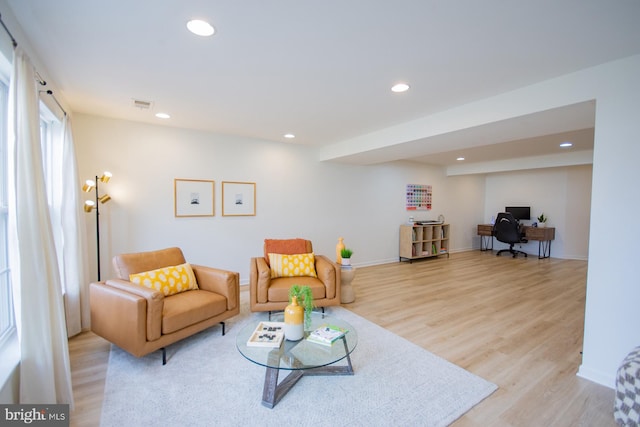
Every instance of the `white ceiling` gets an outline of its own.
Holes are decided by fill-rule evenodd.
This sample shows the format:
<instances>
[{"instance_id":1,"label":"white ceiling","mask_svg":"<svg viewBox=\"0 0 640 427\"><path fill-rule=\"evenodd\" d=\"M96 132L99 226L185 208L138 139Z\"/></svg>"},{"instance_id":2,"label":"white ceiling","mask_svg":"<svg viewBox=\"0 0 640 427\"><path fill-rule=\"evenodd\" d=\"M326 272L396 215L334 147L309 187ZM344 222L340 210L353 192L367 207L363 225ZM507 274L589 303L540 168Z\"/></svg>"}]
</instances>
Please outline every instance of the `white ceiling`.
<instances>
[{"instance_id":1,"label":"white ceiling","mask_svg":"<svg viewBox=\"0 0 640 427\"><path fill-rule=\"evenodd\" d=\"M136 121L217 132L280 142L288 131L298 136L292 143L313 146L330 145L416 119L463 104L640 52L640 0L544 0L532 1L484 0L347 0L254 0L232 1L196 0L6 0L24 32L18 42L30 45L46 67L47 79L55 83L55 93L72 111ZM355 164L404 159L447 165L453 164L459 154L449 142L459 138L473 138L481 142L464 154L470 162L555 153L558 139L570 139L581 148L592 149L594 104L589 103L552 112L563 120L553 120L548 112L525 120L506 121L432 139L405 144L399 153L392 149L352 156ZM184 24L191 18L207 19L217 29L216 35L204 39L188 32ZM393 94L389 88L399 80L408 82L412 88L405 94ZM133 99L152 101L152 109L142 110L133 106ZM155 112L167 112L173 117L165 122L154 117ZM589 129L578 133L564 133L578 129ZM527 133L534 123L535 134ZM554 135L541 140L539 135ZM533 135L538 143L530 144Z\"/></svg>"}]
</instances>

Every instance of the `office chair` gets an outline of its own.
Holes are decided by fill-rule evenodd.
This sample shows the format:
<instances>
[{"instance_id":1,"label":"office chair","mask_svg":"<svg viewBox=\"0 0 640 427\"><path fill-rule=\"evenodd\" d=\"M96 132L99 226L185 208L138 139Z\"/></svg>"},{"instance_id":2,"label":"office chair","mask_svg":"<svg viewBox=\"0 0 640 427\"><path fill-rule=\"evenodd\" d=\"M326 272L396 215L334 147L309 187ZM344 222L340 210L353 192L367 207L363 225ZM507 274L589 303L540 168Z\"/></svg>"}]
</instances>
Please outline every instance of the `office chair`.
<instances>
[{"instance_id":1,"label":"office chair","mask_svg":"<svg viewBox=\"0 0 640 427\"><path fill-rule=\"evenodd\" d=\"M527 257L527 253L514 249L514 245L518 243L526 243L528 240L524 238L520 230L520 226L518 222L511 213L501 212L498 215L493 228L493 233L497 240L504 243L508 243L510 245L509 249L499 250L496 255L498 256L504 252L508 252L512 254L515 259L519 253Z\"/></svg>"}]
</instances>

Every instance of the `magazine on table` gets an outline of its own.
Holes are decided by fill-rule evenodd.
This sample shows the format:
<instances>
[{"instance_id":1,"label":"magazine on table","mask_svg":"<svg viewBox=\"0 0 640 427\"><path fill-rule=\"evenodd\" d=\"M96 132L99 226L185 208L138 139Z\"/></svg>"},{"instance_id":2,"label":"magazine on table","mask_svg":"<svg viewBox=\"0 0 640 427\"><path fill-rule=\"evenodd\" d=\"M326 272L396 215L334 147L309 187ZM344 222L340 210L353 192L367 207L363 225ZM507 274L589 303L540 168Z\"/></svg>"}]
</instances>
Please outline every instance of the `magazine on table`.
<instances>
[{"instance_id":1,"label":"magazine on table","mask_svg":"<svg viewBox=\"0 0 640 427\"><path fill-rule=\"evenodd\" d=\"M307 338L308 341L319 344L324 345L330 346L337 340L344 336L348 331L335 325L325 324L312 331Z\"/></svg>"}]
</instances>

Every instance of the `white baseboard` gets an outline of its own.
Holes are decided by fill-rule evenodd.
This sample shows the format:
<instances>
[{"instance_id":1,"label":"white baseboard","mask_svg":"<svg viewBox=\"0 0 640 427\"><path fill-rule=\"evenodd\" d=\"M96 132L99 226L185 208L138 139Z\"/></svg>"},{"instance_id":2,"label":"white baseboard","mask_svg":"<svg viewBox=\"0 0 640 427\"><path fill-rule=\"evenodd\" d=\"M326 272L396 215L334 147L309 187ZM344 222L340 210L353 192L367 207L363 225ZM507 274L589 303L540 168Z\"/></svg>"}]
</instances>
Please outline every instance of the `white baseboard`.
<instances>
[{"instance_id":1,"label":"white baseboard","mask_svg":"<svg viewBox=\"0 0 640 427\"><path fill-rule=\"evenodd\" d=\"M615 389L615 376L616 375L612 376L608 373L603 372L591 369L582 364L579 368L577 375L578 376L587 380L594 382L612 389Z\"/></svg>"}]
</instances>

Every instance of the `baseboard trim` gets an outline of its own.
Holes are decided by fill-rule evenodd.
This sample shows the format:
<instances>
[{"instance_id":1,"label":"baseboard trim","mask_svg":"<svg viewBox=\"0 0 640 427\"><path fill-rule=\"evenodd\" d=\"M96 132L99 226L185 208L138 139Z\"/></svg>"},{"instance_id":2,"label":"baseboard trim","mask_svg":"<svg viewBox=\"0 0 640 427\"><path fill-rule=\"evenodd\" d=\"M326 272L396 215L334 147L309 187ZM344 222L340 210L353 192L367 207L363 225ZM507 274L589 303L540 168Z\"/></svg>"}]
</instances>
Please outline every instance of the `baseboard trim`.
<instances>
[{"instance_id":1,"label":"baseboard trim","mask_svg":"<svg viewBox=\"0 0 640 427\"><path fill-rule=\"evenodd\" d=\"M610 388L615 390L615 376L612 377L611 375L601 371L591 369L582 364L579 368L577 375L582 378Z\"/></svg>"}]
</instances>

